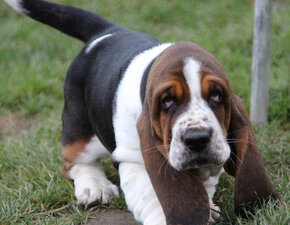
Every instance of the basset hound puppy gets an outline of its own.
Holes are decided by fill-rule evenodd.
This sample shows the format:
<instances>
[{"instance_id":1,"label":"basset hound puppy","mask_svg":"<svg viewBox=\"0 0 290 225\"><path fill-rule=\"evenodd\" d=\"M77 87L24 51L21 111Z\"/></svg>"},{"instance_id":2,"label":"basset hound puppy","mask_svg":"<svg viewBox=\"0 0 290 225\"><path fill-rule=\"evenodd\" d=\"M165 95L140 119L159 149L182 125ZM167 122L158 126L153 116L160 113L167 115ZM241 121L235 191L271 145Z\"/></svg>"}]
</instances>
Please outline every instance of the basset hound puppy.
<instances>
[{"instance_id":1,"label":"basset hound puppy","mask_svg":"<svg viewBox=\"0 0 290 225\"><path fill-rule=\"evenodd\" d=\"M99 160L102 156L111 153L114 160L119 163L120 184L128 207L133 213L136 220L148 225L177 224L205 224L218 218L219 208L213 204L212 199L220 176L224 169L235 178L235 191L234 195L235 209L238 214L257 206L264 199L272 198L282 201L269 178L259 155L253 131L245 108L241 99L232 92L229 81L220 62L209 53L195 44L189 42L163 43L148 35L132 31L118 26L95 14L76 8L38 0L4 0L19 12L57 29L86 43L83 49L73 62L68 71L64 89L65 103L63 112L62 155L65 161L63 173L74 181L75 195L80 204L89 205L97 201L108 203L112 197L119 194L118 188L107 179Z\"/></svg>"}]
</instances>

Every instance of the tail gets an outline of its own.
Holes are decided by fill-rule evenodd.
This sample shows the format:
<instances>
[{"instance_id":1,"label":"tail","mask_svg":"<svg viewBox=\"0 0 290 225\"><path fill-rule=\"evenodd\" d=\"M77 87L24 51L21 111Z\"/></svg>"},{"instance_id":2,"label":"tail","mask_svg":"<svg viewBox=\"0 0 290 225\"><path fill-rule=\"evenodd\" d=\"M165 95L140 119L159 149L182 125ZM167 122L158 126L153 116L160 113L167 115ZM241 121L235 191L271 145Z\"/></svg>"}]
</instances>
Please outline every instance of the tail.
<instances>
[{"instance_id":1,"label":"tail","mask_svg":"<svg viewBox=\"0 0 290 225\"><path fill-rule=\"evenodd\" d=\"M87 42L92 36L102 32L110 27L115 26L114 24L95 14L84 10L69 6L62 5L48 2L40 0L5 0L13 9L36 20L53 27L63 32L84 42Z\"/></svg>"}]
</instances>

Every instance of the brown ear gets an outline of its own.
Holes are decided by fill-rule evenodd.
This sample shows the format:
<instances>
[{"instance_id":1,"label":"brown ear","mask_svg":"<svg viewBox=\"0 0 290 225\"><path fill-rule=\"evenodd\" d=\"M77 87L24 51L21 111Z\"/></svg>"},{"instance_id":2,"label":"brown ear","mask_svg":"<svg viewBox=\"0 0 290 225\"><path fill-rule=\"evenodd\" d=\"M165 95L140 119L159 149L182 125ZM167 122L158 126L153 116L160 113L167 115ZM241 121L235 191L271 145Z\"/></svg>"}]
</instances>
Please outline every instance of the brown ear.
<instances>
[{"instance_id":1,"label":"brown ear","mask_svg":"<svg viewBox=\"0 0 290 225\"><path fill-rule=\"evenodd\" d=\"M142 154L148 174L160 203L163 209L166 219L168 225L187 225L192 224L199 225L203 225L207 224L210 212L208 196L205 188L200 180L194 175L192 171L188 171L180 172L173 169L164 157L159 151L156 144L153 139L149 115L143 112L138 121L137 126L140 139Z\"/></svg>"},{"instance_id":2,"label":"brown ear","mask_svg":"<svg viewBox=\"0 0 290 225\"><path fill-rule=\"evenodd\" d=\"M256 141L243 101L236 95L232 94L231 111L231 116L228 134L228 141L230 144L231 150L231 154L230 158L224 166L225 170L231 175L235 177L235 191L234 195L235 211L238 214L244 216L244 210L251 211L256 207L258 207L262 204L264 200L271 198L275 200L283 201L279 194L275 189L264 167L261 157L258 152Z\"/></svg>"}]
</instances>

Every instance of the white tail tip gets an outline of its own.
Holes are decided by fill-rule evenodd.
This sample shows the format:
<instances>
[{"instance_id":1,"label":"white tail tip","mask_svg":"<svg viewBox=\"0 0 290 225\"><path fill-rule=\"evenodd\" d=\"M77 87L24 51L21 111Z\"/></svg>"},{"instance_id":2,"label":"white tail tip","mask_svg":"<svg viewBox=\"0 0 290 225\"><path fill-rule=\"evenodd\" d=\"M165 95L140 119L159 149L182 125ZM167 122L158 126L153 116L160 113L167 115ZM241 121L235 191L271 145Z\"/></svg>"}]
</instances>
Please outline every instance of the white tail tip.
<instances>
[{"instance_id":1,"label":"white tail tip","mask_svg":"<svg viewBox=\"0 0 290 225\"><path fill-rule=\"evenodd\" d=\"M22 0L5 0L5 2L13 8L13 9L22 14L27 14L28 12L27 10L23 8L22 4Z\"/></svg>"}]
</instances>

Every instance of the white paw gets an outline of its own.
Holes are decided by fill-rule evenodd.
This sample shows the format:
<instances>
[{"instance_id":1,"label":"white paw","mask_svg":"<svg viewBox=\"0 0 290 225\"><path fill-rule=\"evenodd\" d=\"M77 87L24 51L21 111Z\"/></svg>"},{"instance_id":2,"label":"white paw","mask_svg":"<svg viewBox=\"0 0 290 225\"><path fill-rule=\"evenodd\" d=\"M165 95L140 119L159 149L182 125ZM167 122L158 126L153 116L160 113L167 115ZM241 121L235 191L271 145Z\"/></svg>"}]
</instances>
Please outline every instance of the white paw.
<instances>
[{"instance_id":1,"label":"white paw","mask_svg":"<svg viewBox=\"0 0 290 225\"><path fill-rule=\"evenodd\" d=\"M212 203L210 212L210 216L209 223L210 221L209 225L210 224L217 221L220 217L220 208L217 206L213 204Z\"/></svg>"},{"instance_id":2,"label":"white paw","mask_svg":"<svg viewBox=\"0 0 290 225\"><path fill-rule=\"evenodd\" d=\"M119 195L118 187L110 182L106 177L104 172L100 164L95 164L91 165L87 164L77 164L72 167L69 173L70 178L74 180L75 191L75 195L79 204L88 205L95 202L99 202L105 204L109 202L113 197Z\"/></svg>"},{"instance_id":3,"label":"white paw","mask_svg":"<svg viewBox=\"0 0 290 225\"><path fill-rule=\"evenodd\" d=\"M94 178L88 177L81 177L79 178L74 180L75 188L75 195L77 199L78 204L82 204L87 205L91 204L95 202L99 202L104 204L109 203L109 202L114 196L118 196L119 194L118 187L106 179L107 178L100 180Z\"/></svg>"}]
</instances>

